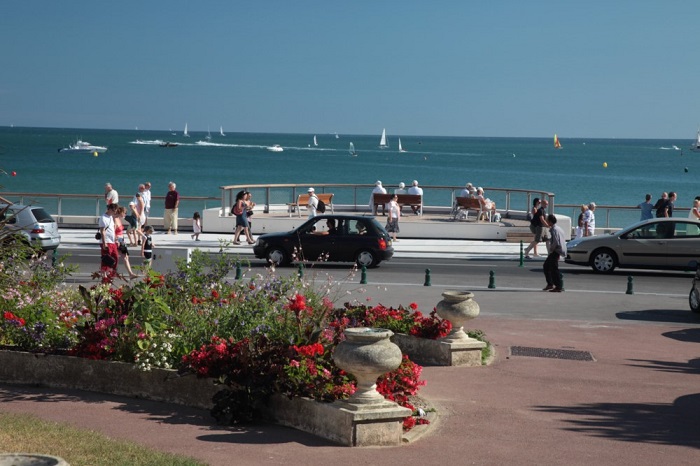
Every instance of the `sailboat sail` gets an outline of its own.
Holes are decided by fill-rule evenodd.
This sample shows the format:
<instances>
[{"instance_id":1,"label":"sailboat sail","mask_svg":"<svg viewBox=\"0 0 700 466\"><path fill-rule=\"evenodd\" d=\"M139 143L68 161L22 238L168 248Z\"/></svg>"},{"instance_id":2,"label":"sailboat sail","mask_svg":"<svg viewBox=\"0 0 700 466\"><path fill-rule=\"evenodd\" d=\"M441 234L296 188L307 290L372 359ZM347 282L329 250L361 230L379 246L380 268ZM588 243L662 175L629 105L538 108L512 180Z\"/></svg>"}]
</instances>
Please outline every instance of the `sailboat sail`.
<instances>
[{"instance_id":1,"label":"sailboat sail","mask_svg":"<svg viewBox=\"0 0 700 466\"><path fill-rule=\"evenodd\" d=\"M562 146L556 134L554 136L554 148L557 149L561 149L562 147Z\"/></svg>"},{"instance_id":2,"label":"sailboat sail","mask_svg":"<svg viewBox=\"0 0 700 466\"><path fill-rule=\"evenodd\" d=\"M183 134L184 137L189 137L188 129L188 125L186 122Z\"/></svg>"},{"instance_id":3,"label":"sailboat sail","mask_svg":"<svg viewBox=\"0 0 700 466\"><path fill-rule=\"evenodd\" d=\"M407 150L403 149L400 138L398 140L398 146L399 152L407 152L405 151Z\"/></svg>"},{"instance_id":4,"label":"sailboat sail","mask_svg":"<svg viewBox=\"0 0 700 466\"><path fill-rule=\"evenodd\" d=\"M357 154L355 150L354 144L351 141L349 144L349 152L351 156L356 156Z\"/></svg>"},{"instance_id":5,"label":"sailboat sail","mask_svg":"<svg viewBox=\"0 0 700 466\"><path fill-rule=\"evenodd\" d=\"M226 136L224 132L223 133L223 128L224 127L220 126L220 135L223 136L221 137Z\"/></svg>"},{"instance_id":6,"label":"sailboat sail","mask_svg":"<svg viewBox=\"0 0 700 466\"><path fill-rule=\"evenodd\" d=\"M696 150L700 150L700 129L699 127L694 144L691 147L691 149Z\"/></svg>"},{"instance_id":7,"label":"sailboat sail","mask_svg":"<svg viewBox=\"0 0 700 466\"><path fill-rule=\"evenodd\" d=\"M315 147L318 146L317 139L316 135L314 135L313 140L313 144Z\"/></svg>"},{"instance_id":8,"label":"sailboat sail","mask_svg":"<svg viewBox=\"0 0 700 466\"><path fill-rule=\"evenodd\" d=\"M383 149L390 147L387 144L386 131L384 128L383 130L380 141L379 147Z\"/></svg>"},{"instance_id":9,"label":"sailboat sail","mask_svg":"<svg viewBox=\"0 0 700 466\"><path fill-rule=\"evenodd\" d=\"M211 139L211 135L209 127L208 128L208 132L206 137L205 135L205 139L208 141L212 140Z\"/></svg>"}]
</instances>

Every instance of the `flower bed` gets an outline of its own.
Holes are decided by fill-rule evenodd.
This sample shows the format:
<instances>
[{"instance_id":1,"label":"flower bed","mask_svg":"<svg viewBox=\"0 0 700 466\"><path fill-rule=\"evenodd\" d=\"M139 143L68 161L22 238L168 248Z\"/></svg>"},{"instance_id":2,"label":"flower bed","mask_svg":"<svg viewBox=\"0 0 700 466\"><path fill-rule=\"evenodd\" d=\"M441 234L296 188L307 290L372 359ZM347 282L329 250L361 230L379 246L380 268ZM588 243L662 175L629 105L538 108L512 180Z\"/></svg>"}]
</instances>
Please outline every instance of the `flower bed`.
<instances>
[{"instance_id":1,"label":"flower bed","mask_svg":"<svg viewBox=\"0 0 700 466\"><path fill-rule=\"evenodd\" d=\"M88 359L134 363L143 371L174 368L184 373L190 371L224 385L228 389L217 395L212 413L219 422L230 423L254 420L272 394L326 401L343 400L355 391L354 378L334 365L331 356L333 349L343 338L344 328L359 326L402 326L408 333L441 335L449 330L449 323L434 316L426 318L415 309L368 308L349 304L334 310L331 298L334 292L332 283L315 289L300 278L281 279L271 270L265 275L258 274L235 282L225 279L238 265L223 255L214 260L195 249L190 261L178 264L178 272L162 275L151 271L140 281L119 287L103 284L75 289L62 284L71 271L59 261L54 268L43 261L7 255L9 248L0 251L0 268L9 271L0 282L0 345L13 345L30 352L53 353L61 352ZM409 400L425 382L420 379L421 367L406 358L398 369L382 376L378 383L379 390L386 398L415 411ZM405 418L405 428L425 421L421 416Z\"/></svg>"}]
</instances>

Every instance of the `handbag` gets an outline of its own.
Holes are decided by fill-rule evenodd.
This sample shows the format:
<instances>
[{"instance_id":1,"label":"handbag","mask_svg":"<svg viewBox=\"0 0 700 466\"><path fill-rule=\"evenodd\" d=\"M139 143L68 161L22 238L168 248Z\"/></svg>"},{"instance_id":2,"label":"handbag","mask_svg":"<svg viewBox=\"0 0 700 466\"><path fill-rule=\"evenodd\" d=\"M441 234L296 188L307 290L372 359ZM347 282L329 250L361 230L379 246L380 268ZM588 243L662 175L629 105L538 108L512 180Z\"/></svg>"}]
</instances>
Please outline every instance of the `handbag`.
<instances>
[{"instance_id":1,"label":"handbag","mask_svg":"<svg viewBox=\"0 0 700 466\"><path fill-rule=\"evenodd\" d=\"M101 230L98 230L94 237L95 237L95 239L99 241L100 240L102 239L102 235L100 231Z\"/></svg>"}]
</instances>

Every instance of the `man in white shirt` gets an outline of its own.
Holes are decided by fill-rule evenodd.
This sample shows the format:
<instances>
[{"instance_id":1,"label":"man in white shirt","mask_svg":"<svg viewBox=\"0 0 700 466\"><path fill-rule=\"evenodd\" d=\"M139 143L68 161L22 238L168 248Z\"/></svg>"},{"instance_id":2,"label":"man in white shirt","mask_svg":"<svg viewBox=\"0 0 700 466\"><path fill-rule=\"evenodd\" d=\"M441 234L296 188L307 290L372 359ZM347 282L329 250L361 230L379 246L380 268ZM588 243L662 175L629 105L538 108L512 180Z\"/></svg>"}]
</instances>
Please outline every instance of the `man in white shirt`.
<instances>
[{"instance_id":1,"label":"man in white shirt","mask_svg":"<svg viewBox=\"0 0 700 466\"><path fill-rule=\"evenodd\" d=\"M151 183L149 182L145 182L144 185L145 188L142 194L142 195L145 205L146 223L149 216L150 216L151 198Z\"/></svg>"},{"instance_id":2,"label":"man in white shirt","mask_svg":"<svg viewBox=\"0 0 700 466\"><path fill-rule=\"evenodd\" d=\"M112 187L111 183L106 183L105 186L105 201L106 205L113 204L118 204L119 200L118 192Z\"/></svg>"},{"instance_id":3,"label":"man in white shirt","mask_svg":"<svg viewBox=\"0 0 700 466\"><path fill-rule=\"evenodd\" d=\"M115 233L115 222L113 217L117 208L116 204L108 204L106 212L99 218L98 225L101 236L101 271L103 274L103 283L109 283L116 276L119 256Z\"/></svg>"},{"instance_id":4,"label":"man in white shirt","mask_svg":"<svg viewBox=\"0 0 700 466\"><path fill-rule=\"evenodd\" d=\"M588 207L588 210L584 213L583 220L583 236L591 236L595 235L595 217L594 213L596 206L595 202L591 202Z\"/></svg>"},{"instance_id":5,"label":"man in white shirt","mask_svg":"<svg viewBox=\"0 0 700 466\"><path fill-rule=\"evenodd\" d=\"M378 180L376 182L370 197L370 209L372 210L373 216L377 214L374 201L374 194L385 194L387 193L386 189L382 186L382 182ZM386 206L382 205L382 215L385 215L385 207Z\"/></svg>"},{"instance_id":6,"label":"man in white shirt","mask_svg":"<svg viewBox=\"0 0 700 466\"><path fill-rule=\"evenodd\" d=\"M308 212L309 210L308 218L314 218L317 214L318 201L318 197L315 195L315 191L313 187L308 187L309 200L307 206Z\"/></svg>"},{"instance_id":7,"label":"man in white shirt","mask_svg":"<svg viewBox=\"0 0 700 466\"><path fill-rule=\"evenodd\" d=\"M416 195L423 195L423 189L418 186L418 181L413 179L412 186L407 190L407 194ZM413 210L414 214L419 215L421 212L421 205L411 205L411 209Z\"/></svg>"}]
</instances>

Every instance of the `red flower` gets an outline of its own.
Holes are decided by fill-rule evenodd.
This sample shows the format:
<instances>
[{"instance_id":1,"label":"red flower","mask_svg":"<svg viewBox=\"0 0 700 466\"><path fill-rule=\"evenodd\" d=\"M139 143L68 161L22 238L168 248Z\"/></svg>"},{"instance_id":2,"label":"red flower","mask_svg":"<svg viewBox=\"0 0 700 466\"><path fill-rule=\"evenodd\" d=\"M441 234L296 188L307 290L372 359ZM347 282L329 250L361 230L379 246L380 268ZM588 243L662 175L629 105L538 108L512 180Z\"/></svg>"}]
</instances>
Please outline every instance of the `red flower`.
<instances>
[{"instance_id":1,"label":"red flower","mask_svg":"<svg viewBox=\"0 0 700 466\"><path fill-rule=\"evenodd\" d=\"M211 294L212 298L217 299L219 298L219 294L216 290L212 290Z\"/></svg>"},{"instance_id":2,"label":"red flower","mask_svg":"<svg viewBox=\"0 0 700 466\"><path fill-rule=\"evenodd\" d=\"M414 302L413 302L409 304L409 306L413 311L414 309L414 311L418 309L418 305Z\"/></svg>"}]
</instances>

